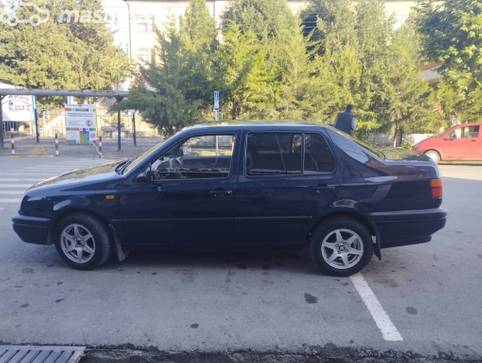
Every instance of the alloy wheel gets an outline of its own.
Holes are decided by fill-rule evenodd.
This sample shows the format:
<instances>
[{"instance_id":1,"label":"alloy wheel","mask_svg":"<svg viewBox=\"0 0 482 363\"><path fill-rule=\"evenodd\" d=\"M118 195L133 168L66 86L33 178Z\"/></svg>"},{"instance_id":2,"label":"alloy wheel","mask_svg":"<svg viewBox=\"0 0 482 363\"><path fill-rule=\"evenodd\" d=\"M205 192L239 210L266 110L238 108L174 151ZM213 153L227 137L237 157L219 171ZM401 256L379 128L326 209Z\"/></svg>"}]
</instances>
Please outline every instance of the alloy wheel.
<instances>
[{"instance_id":1,"label":"alloy wheel","mask_svg":"<svg viewBox=\"0 0 482 363\"><path fill-rule=\"evenodd\" d=\"M322 257L328 265L336 269L347 269L352 267L359 263L362 258L364 250L364 244L362 239L355 231L348 229L335 229L326 235L322 242L321 247Z\"/></svg>"},{"instance_id":2,"label":"alloy wheel","mask_svg":"<svg viewBox=\"0 0 482 363\"><path fill-rule=\"evenodd\" d=\"M60 242L61 248L66 257L73 262L81 264L84 264L90 261L94 257L96 245L95 240L92 234L85 226L78 224L68 224L63 230L60 237L61 238Z\"/></svg>"}]
</instances>

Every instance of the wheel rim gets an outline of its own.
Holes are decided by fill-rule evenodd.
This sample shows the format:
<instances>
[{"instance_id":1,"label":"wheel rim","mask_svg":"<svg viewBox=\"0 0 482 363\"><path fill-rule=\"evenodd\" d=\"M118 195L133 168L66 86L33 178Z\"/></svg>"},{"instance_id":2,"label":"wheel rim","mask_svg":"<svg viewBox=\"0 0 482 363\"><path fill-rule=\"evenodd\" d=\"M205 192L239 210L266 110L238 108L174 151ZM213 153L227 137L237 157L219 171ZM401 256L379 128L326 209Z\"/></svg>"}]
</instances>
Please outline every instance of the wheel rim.
<instances>
[{"instance_id":1,"label":"wheel rim","mask_svg":"<svg viewBox=\"0 0 482 363\"><path fill-rule=\"evenodd\" d=\"M438 162L440 159L439 154L434 151L428 151L427 153L426 151L426 156L428 157L435 162Z\"/></svg>"},{"instance_id":2,"label":"wheel rim","mask_svg":"<svg viewBox=\"0 0 482 363\"><path fill-rule=\"evenodd\" d=\"M321 246L322 257L328 265L336 269L347 269L356 265L362 258L364 250L364 244L362 238L355 232L349 229L336 229L327 234L323 240Z\"/></svg>"},{"instance_id":3,"label":"wheel rim","mask_svg":"<svg viewBox=\"0 0 482 363\"><path fill-rule=\"evenodd\" d=\"M61 248L66 257L70 260L76 263L81 263L81 264L89 262L94 256L96 247L95 240L92 234L85 226L78 224L69 224L63 230L60 239Z\"/></svg>"}]
</instances>

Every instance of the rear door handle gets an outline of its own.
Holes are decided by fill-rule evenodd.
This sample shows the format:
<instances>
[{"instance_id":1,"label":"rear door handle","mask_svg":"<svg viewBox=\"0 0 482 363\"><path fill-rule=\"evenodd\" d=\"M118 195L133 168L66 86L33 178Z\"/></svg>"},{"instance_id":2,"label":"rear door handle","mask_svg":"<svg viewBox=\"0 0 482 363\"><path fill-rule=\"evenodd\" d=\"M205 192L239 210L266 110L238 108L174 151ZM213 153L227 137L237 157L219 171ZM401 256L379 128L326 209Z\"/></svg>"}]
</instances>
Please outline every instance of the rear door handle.
<instances>
[{"instance_id":1,"label":"rear door handle","mask_svg":"<svg viewBox=\"0 0 482 363\"><path fill-rule=\"evenodd\" d=\"M319 194L321 191L326 190L334 190L335 188L335 186L329 184L325 184L321 183L311 188L316 191L315 192Z\"/></svg>"}]
</instances>

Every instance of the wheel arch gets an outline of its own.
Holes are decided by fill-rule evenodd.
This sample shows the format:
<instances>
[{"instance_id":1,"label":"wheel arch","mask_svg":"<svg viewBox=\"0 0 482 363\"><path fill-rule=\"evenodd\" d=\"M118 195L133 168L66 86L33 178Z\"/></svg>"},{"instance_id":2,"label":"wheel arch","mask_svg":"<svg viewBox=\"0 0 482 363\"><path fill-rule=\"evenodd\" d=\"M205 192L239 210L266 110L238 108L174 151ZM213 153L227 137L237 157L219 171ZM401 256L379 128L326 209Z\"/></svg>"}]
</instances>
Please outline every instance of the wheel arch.
<instances>
[{"instance_id":1,"label":"wheel arch","mask_svg":"<svg viewBox=\"0 0 482 363\"><path fill-rule=\"evenodd\" d=\"M433 148L429 148L424 151L423 154L425 154L431 151L436 152L439 156L439 160L442 161L444 159L443 156L442 152L438 149L431 147Z\"/></svg>"},{"instance_id":2,"label":"wheel arch","mask_svg":"<svg viewBox=\"0 0 482 363\"><path fill-rule=\"evenodd\" d=\"M82 214L87 215L94 218L103 224L111 240L113 240L112 230L109 228L110 224L108 220L104 217L97 213L89 209L79 207L75 207L64 210L60 213L56 214L52 221L49 231L49 244L53 244L57 227L60 221L66 217L73 214Z\"/></svg>"},{"instance_id":3,"label":"wheel arch","mask_svg":"<svg viewBox=\"0 0 482 363\"><path fill-rule=\"evenodd\" d=\"M338 211L334 211L314 219L314 222L311 227L306 239L307 243L308 243L316 228L327 221L332 219L345 218L349 218L355 220L365 226L368 230L371 236L375 237L376 241L374 248L374 252L377 257L381 260L381 243L379 233L377 228L375 224L368 219L367 217L360 213L355 211L340 210Z\"/></svg>"},{"instance_id":4,"label":"wheel arch","mask_svg":"<svg viewBox=\"0 0 482 363\"><path fill-rule=\"evenodd\" d=\"M86 208L78 207L74 207L62 211L62 212L57 214L53 219L49 230L48 243L50 244L54 244L54 240L58 224L61 220L69 215L76 214L82 214L87 215L94 218L102 224L105 228L107 234L108 234L110 243L114 250L116 259L117 258L118 261L122 261L126 259L129 253L129 251L125 249L115 229L113 224L106 218L100 214L96 212Z\"/></svg>"}]
</instances>

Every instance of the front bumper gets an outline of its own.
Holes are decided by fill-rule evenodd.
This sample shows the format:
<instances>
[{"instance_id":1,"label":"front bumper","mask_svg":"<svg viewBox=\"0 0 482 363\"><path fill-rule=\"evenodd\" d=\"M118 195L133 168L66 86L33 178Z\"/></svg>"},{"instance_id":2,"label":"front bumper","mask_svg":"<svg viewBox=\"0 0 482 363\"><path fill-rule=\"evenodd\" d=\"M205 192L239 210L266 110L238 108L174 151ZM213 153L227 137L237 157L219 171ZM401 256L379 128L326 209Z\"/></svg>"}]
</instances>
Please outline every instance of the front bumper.
<instances>
[{"instance_id":1,"label":"front bumper","mask_svg":"<svg viewBox=\"0 0 482 363\"><path fill-rule=\"evenodd\" d=\"M447 215L447 211L440 208L435 209L380 212L371 213L369 216L371 220L376 226L380 240L380 244L381 248L385 248L422 243L427 242L431 240L431 235L444 227L446 223Z\"/></svg>"},{"instance_id":2,"label":"front bumper","mask_svg":"<svg viewBox=\"0 0 482 363\"><path fill-rule=\"evenodd\" d=\"M17 234L24 242L44 245L49 244L50 219L41 217L34 217L19 215L12 218L13 229Z\"/></svg>"}]
</instances>

